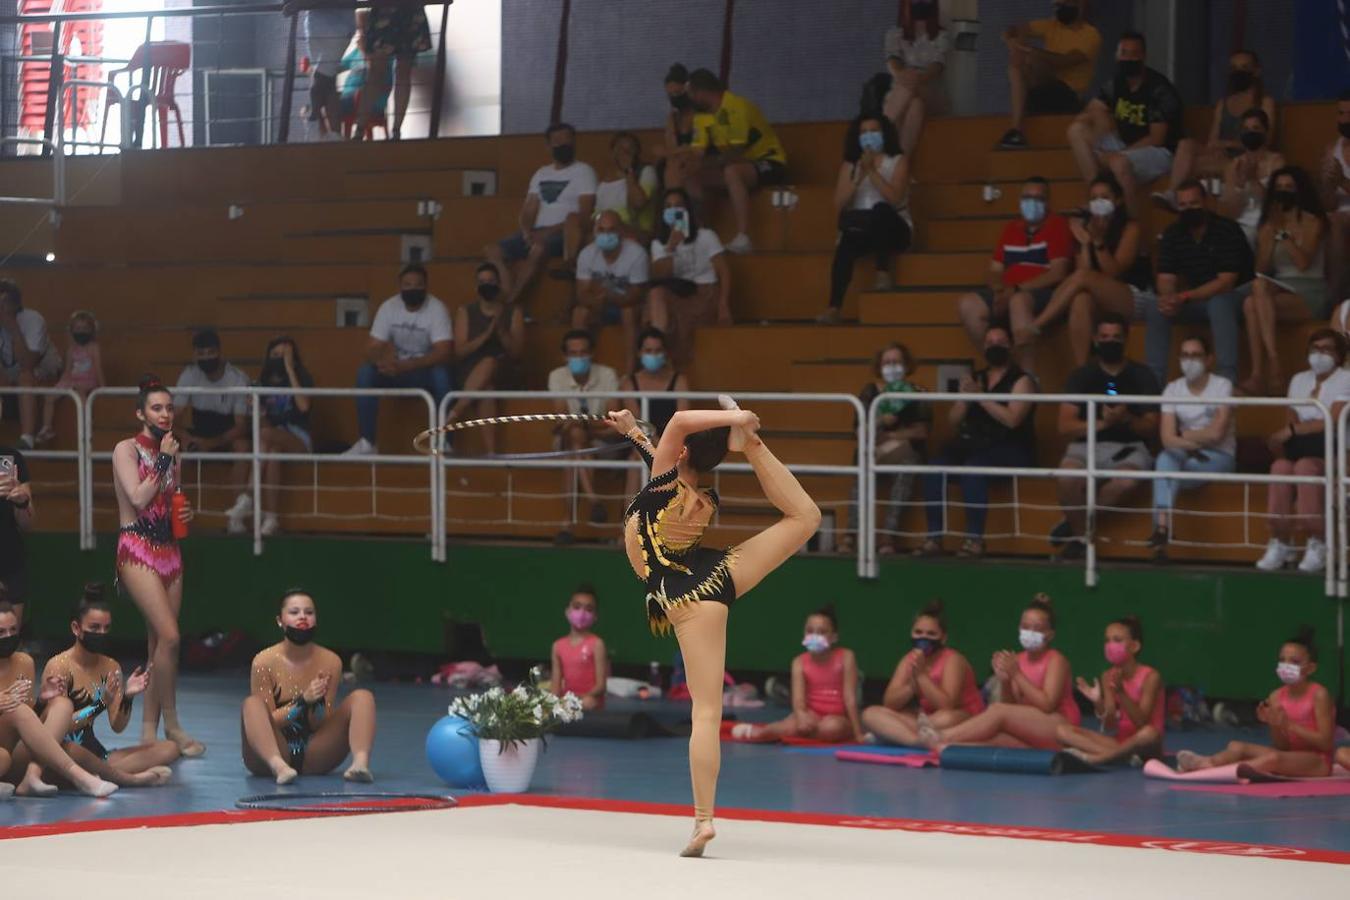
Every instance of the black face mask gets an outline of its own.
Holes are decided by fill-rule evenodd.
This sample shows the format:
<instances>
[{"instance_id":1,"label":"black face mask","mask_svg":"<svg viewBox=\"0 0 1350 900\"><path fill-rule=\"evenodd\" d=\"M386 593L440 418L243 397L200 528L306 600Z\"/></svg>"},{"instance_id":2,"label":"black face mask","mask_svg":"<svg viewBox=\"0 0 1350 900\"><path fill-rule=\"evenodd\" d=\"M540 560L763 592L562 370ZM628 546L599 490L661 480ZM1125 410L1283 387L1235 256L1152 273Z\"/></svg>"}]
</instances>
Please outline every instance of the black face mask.
<instances>
[{"instance_id":1,"label":"black face mask","mask_svg":"<svg viewBox=\"0 0 1350 900\"><path fill-rule=\"evenodd\" d=\"M684 111L692 107L692 102L688 95L681 93L682 94L669 95L669 102L672 108L678 111Z\"/></svg>"},{"instance_id":2,"label":"black face mask","mask_svg":"<svg viewBox=\"0 0 1350 900\"><path fill-rule=\"evenodd\" d=\"M1070 25L1077 21L1080 12L1076 6L1061 4L1055 8L1055 16L1060 23L1066 25Z\"/></svg>"},{"instance_id":3,"label":"black face mask","mask_svg":"<svg viewBox=\"0 0 1350 900\"><path fill-rule=\"evenodd\" d=\"M1227 89L1228 94L1236 94L1245 92L1249 90L1254 86L1256 79L1254 73L1244 70L1234 70L1229 72L1228 76Z\"/></svg>"},{"instance_id":4,"label":"black face mask","mask_svg":"<svg viewBox=\"0 0 1350 900\"><path fill-rule=\"evenodd\" d=\"M558 163L562 165L569 165L575 160L575 146L571 144L564 144L551 147L551 154L553 159Z\"/></svg>"},{"instance_id":5,"label":"black face mask","mask_svg":"<svg viewBox=\"0 0 1350 900\"><path fill-rule=\"evenodd\" d=\"M1096 354L1102 362L1114 365L1124 360L1125 348L1124 342L1111 340L1112 341L1098 341L1095 345Z\"/></svg>"},{"instance_id":6,"label":"black face mask","mask_svg":"<svg viewBox=\"0 0 1350 900\"><path fill-rule=\"evenodd\" d=\"M1007 365L1010 359L1010 348L1002 345L993 345L986 348L984 352L984 357L987 363L992 367L1001 368Z\"/></svg>"},{"instance_id":7,"label":"black face mask","mask_svg":"<svg viewBox=\"0 0 1350 900\"><path fill-rule=\"evenodd\" d=\"M91 332L80 331L71 333L72 340L78 345L88 345L94 338L94 334Z\"/></svg>"},{"instance_id":8,"label":"black face mask","mask_svg":"<svg viewBox=\"0 0 1350 900\"><path fill-rule=\"evenodd\" d=\"M161 441L168 431L159 427L156 425L147 421L145 424L147 429L153 438L157 441Z\"/></svg>"},{"instance_id":9,"label":"black face mask","mask_svg":"<svg viewBox=\"0 0 1350 900\"><path fill-rule=\"evenodd\" d=\"M307 629L301 629L289 626L283 628L285 639L298 646L303 646L311 642L315 637L317 633L317 625Z\"/></svg>"},{"instance_id":10,"label":"black face mask","mask_svg":"<svg viewBox=\"0 0 1350 900\"><path fill-rule=\"evenodd\" d=\"M1244 148L1250 151L1254 151L1260 148L1264 145L1266 138L1265 133L1260 131L1249 131L1240 132L1239 139Z\"/></svg>"},{"instance_id":11,"label":"black face mask","mask_svg":"<svg viewBox=\"0 0 1350 900\"><path fill-rule=\"evenodd\" d=\"M20 635L16 633L0 639L0 659L6 659L12 656L18 649L20 641Z\"/></svg>"},{"instance_id":12,"label":"black face mask","mask_svg":"<svg viewBox=\"0 0 1350 900\"><path fill-rule=\"evenodd\" d=\"M107 655L111 642L111 636L106 633L98 633L86 631L82 631L78 639L79 643L89 652L98 655Z\"/></svg>"},{"instance_id":13,"label":"black face mask","mask_svg":"<svg viewBox=\"0 0 1350 900\"><path fill-rule=\"evenodd\" d=\"M1116 71L1119 76L1126 79L1132 79L1137 78L1143 74L1144 68L1144 62L1141 60L1119 60L1116 67Z\"/></svg>"},{"instance_id":14,"label":"black face mask","mask_svg":"<svg viewBox=\"0 0 1350 900\"><path fill-rule=\"evenodd\" d=\"M399 293L406 307L410 309L416 309L421 307L426 300L427 292L425 289L404 289Z\"/></svg>"},{"instance_id":15,"label":"black face mask","mask_svg":"<svg viewBox=\"0 0 1350 900\"><path fill-rule=\"evenodd\" d=\"M1293 209L1297 203L1297 195L1296 191L1280 190L1272 191L1272 200L1286 211Z\"/></svg>"},{"instance_id":16,"label":"black face mask","mask_svg":"<svg viewBox=\"0 0 1350 900\"><path fill-rule=\"evenodd\" d=\"M284 360L269 357L264 364L261 373L261 380L266 383L278 382L284 380L286 376L285 364Z\"/></svg>"},{"instance_id":17,"label":"black face mask","mask_svg":"<svg viewBox=\"0 0 1350 900\"><path fill-rule=\"evenodd\" d=\"M1179 221L1188 229L1197 229L1205 225L1208 220L1208 211L1201 207L1191 207L1193 208L1183 209L1179 214Z\"/></svg>"},{"instance_id":18,"label":"black face mask","mask_svg":"<svg viewBox=\"0 0 1350 900\"><path fill-rule=\"evenodd\" d=\"M211 375L219 371L224 363L219 357L196 360L200 370L207 375Z\"/></svg>"},{"instance_id":19,"label":"black face mask","mask_svg":"<svg viewBox=\"0 0 1350 900\"><path fill-rule=\"evenodd\" d=\"M500 285L493 283L480 283L477 287L477 294L483 301L490 302L496 300L500 294L501 290Z\"/></svg>"},{"instance_id":20,"label":"black face mask","mask_svg":"<svg viewBox=\"0 0 1350 900\"><path fill-rule=\"evenodd\" d=\"M1350 139L1350 123L1339 123L1337 129L1339 134L1346 139Z\"/></svg>"}]
</instances>

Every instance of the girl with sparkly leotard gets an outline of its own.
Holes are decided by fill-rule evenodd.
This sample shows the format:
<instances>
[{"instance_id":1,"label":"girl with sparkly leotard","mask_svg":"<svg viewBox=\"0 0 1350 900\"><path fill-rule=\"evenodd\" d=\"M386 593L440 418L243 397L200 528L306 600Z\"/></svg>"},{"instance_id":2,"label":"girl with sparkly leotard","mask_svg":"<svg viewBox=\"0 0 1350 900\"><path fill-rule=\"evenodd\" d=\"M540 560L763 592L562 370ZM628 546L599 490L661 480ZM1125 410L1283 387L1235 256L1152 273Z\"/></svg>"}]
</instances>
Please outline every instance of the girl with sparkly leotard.
<instances>
[{"instance_id":1,"label":"girl with sparkly leotard","mask_svg":"<svg viewBox=\"0 0 1350 900\"><path fill-rule=\"evenodd\" d=\"M175 701L180 636L178 626L183 584L181 555L173 535L173 497L180 480L179 444L172 432L174 417L173 395L153 376L146 376L141 382L136 415L142 426L140 433L119 443L113 451L114 488L118 503L120 528L116 567L118 584L128 593L146 621L148 633L148 657L157 675L144 703L141 743L157 741L160 717L164 722L165 737L177 744L183 756L194 757L206 752L204 745L190 737L179 722ZM185 501L178 515L184 523L192 518L192 511Z\"/></svg>"}]
</instances>

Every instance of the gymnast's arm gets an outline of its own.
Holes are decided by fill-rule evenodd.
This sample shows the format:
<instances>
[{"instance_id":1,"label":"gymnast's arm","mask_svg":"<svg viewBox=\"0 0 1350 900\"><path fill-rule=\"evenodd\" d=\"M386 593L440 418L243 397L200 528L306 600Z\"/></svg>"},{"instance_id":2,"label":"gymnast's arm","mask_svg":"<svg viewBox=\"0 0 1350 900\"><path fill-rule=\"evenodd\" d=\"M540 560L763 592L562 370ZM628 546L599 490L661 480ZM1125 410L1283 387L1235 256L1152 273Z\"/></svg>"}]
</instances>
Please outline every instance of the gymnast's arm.
<instances>
[{"instance_id":1,"label":"gymnast's arm","mask_svg":"<svg viewBox=\"0 0 1350 900\"><path fill-rule=\"evenodd\" d=\"M1067 663L1062 655L1055 655L1050 661L1042 689L1035 686L1019 669L1016 673L1013 680L1018 689L1020 702L1049 714L1057 711L1068 686L1069 671Z\"/></svg>"},{"instance_id":2,"label":"gymnast's arm","mask_svg":"<svg viewBox=\"0 0 1350 900\"><path fill-rule=\"evenodd\" d=\"M675 413L661 436L652 467L653 474L662 474L674 468L684 447L686 437L691 434L723 427L734 427L744 423L754 414L739 410L688 410Z\"/></svg>"},{"instance_id":3,"label":"gymnast's arm","mask_svg":"<svg viewBox=\"0 0 1350 900\"><path fill-rule=\"evenodd\" d=\"M907 656L900 661L883 695L883 706L896 711L902 711L910 705L915 698L915 693L913 673L913 664L906 665Z\"/></svg>"}]
</instances>

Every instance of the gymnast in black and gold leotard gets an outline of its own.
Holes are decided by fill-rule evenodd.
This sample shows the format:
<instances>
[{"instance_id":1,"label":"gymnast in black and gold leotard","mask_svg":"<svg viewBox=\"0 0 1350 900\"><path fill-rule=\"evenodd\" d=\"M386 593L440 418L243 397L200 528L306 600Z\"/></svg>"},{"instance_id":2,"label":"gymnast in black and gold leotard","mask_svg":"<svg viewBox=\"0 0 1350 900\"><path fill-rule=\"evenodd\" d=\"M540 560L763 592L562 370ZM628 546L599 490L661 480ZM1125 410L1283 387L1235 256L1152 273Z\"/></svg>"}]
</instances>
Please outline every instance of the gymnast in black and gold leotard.
<instances>
[{"instance_id":1,"label":"gymnast in black and gold leotard","mask_svg":"<svg viewBox=\"0 0 1350 900\"><path fill-rule=\"evenodd\" d=\"M371 783L370 756L375 734L375 707L373 695L365 689L354 690L338 704L337 697L343 664L335 653L312 642L318 630L314 599L304 590L293 589L282 595L277 623L285 638L255 655L251 670L250 693L242 705L243 761L253 775L272 775L278 784L288 784L300 774L324 774L335 768L351 753L352 763L343 774L348 781Z\"/></svg>"},{"instance_id":2,"label":"gymnast in black and gold leotard","mask_svg":"<svg viewBox=\"0 0 1350 900\"><path fill-rule=\"evenodd\" d=\"M610 413L612 427L632 441L651 468L651 478L629 505L625 520L625 550L634 572L645 584L648 619L654 631L664 632L673 627L684 660L692 704L690 762L695 808L694 834L681 855L700 856L715 833L712 820L720 758L720 728L728 610L732 601L746 594L804 544L818 528L821 512L785 466L773 456L757 435L759 418L726 399L723 411L677 411L654 448L628 411ZM778 522L730 550L717 550L701 546L702 537L719 505L716 492L698 488L699 478L717 467L728 450L744 452L767 498L784 516Z\"/></svg>"}]
</instances>

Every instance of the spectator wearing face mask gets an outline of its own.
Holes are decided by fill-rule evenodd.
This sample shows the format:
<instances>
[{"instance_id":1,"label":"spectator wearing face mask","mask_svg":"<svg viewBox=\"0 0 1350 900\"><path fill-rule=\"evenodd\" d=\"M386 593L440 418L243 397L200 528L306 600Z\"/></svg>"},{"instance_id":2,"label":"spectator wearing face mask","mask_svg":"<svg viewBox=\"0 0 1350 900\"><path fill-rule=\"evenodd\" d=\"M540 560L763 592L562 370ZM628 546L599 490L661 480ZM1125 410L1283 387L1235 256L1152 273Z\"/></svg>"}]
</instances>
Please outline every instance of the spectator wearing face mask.
<instances>
[{"instance_id":1,"label":"spectator wearing face mask","mask_svg":"<svg viewBox=\"0 0 1350 900\"><path fill-rule=\"evenodd\" d=\"M1007 395L1007 401L962 401L952 405L948 414L949 425L957 432L955 437L930 464L937 470L950 466L1026 467L1033 465L1035 436L1032 404L1014 397L1037 392L1034 381L1012 361L1011 337L1006 327L996 324L986 331L984 355L988 367L961 379L960 392ZM960 484L965 507L965 536L957 556L972 558L983 556L990 477L983 475L962 475L952 477ZM948 477L937 471L924 475L922 484L929 535L915 555L934 556L942 554L943 508Z\"/></svg>"},{"instance_id":2,"label":"spectator wearing face mask","mask_svg":"<svg viewBox=\"0 0 1350 900\"><path fill-rule=\"evenodd\" d=\"M1008 73L1011 105L1011 127L1000 140L998 149L1025 149L1028 145L1022 127L1025 115L1072 114L1082 110L1082 97L1089 89L1101 47L1101 33L1083 18L1078 0L1056 0L1053 7L1055 17L1009 26L1001 36L1009 51ZM1042 46L1038 47L1027 43L1032 39L1040 39Z\"/></svg>"},{"instance_id":3,"label":"spectator wearing face mask","mask_svg":"<svg viewBox=\"0 0 1350 900\"><path fill-rule=\"evenodd\" d=\"M1263 209L1258 237L1256 263L1257 276L1243 305L1253 372L1244 387L1249 394L1278 393L1283 383L1276 339L1277 323L1302 322L1326 317L1328 299L1325 268L1326 219L1311 178L1301 167L1289 166L1273 173Z\"/></svg>"},{"instance_id":4,"label":"spectator wearing face mask","mask_svg":"<svg viewBox=\"0 0 1350 900\"><path fill-rule=\"evenodd\" d=\"M1254 108L1243 114L1239 140L1242 151L1228 162L1224 171L1224 187L1217 205L1220 214L1237 222L1251 245L1255 247L1270 176L1286 164L1282 155L1270 149L1269 136L1271 121L1264 111ZM1170 202L1175 207L1175 196L1171 195Z\"/></svg>"},{"instance_id":5,"label":"spectator wearing face mask","mask_svg":"<svg viewBox=\"0 0 1350 900\"><path fill-rule=\"evenodd\" d=\"M690 195L681 188L668 188L665 193L661 220L651 246L651 288L648 299L650 324L671 337L682 359L687 358L697 326L716 324L729 325L733 322L730 307L731 272L722 244L713 230L702 226L693 211Z\"/></svg>"},{"instance_id":6,"label":"spectator wearing face mask","mask_svg":"<svg viewBox=\"0 0 1350 900\"><path fill-rule=\"evenodd\" d=\"M1095 430L1095 465L1097 469L1144 470L1154 467L1148 444L1157 436L1158 412L1154 405L1110 403L1111 396L1159 395L1159 383L1149 368L1126 358L1125 349L1130 323L1122 317L1108 313L1099 320L1095 334L1095 359L1070 373L1063 393L1102 396L1104 402L1096 404L1096 421L1087 421L1087 404L1060 403L1058 419L1059 433L1070 441L1059 467L1066 469L1086 469L1088 457L1087 430ZM1063 545L1060 559L1077 560L1085 555L1086 481L1080 477L1061 477L1056 484L1064 519L1050 532L1051 545ZM1106 480L1096 491L1098 509L1119 506L1140 484L1138 480L1123 477Z\"/></svg>"},{"instance_id":7,"label":"spectator wearing face mask","mask_svg":"<svg viewBox=\"0 0 1350 900\"><path fill-rule=\"evenodd\" d=\"M594 339L589 331L574 329L564 335L561 346L564 364L551 371L548 378L548 390L553 393L585 392L599 395L593 398L571 398L554 400L555 412L603 416L620 408L619 400L611 395L619 391L618 376L611 367L593 362ZM572 543L579 498L590 503L589 520L597 524L606 521L607 513L595 489L594 470L587 468L571 468L563 472L563 493L568 499L568 519L554 541L563 545ZM578 451L594 447L614 434L607 422L566 422L555 431L559 449Z\"/></svg>"},{"instance_id":8,"label":"spectator wearing face mask","mask_svg":"<svg viewBox=\"0 0 1350 900\"><path fill-rule=\"evenodd\" d=\"M894 125L884 116L864 114L854 120L847 131L842 164L838 174L834 200L840 228L831 270L830 308L817 319L826 325L838 322L843 301L852 279L856 260L867 255L874 256L876 269L875 289L884 290L894 286L891 271L894 256L909 247L912 234L912 221L908 207L909 167L907 159L901 154Z\"/></svg>"},{"instance_id":9,"label":"spectator wearing face mask","mask_svg":"<svg viewBox=\"0 0 1350 900\"><path fill-rule=\"evenodd\" d=\"M1320 573L1326 565L1324 488L1319 483L1269 484L1268 489L1268 518L1271 536L1265 553L1255 566L1262 571L1277 571L1292 562L1296 552L1292 542L1297 534L1306 538L1304 555L1298 566L1299 572ZM1346 341L1337 331L1322 327L1308 336L1308 369L1297 374L1290 380L1287 396L1291 399L1316 398L1329 410L1332 422L1337 422L1344 404L1350 400L1350 372L1343 368L1346 360ZM1268 446L1277 457L1271 467L1271 474L1322 477L1325 473L1324 421L1322 412L1315 407L1297 406L1288 408L1287 423L1268 437Z\"/></svg>"},{"instance_id":10,"label":"spectator wearing face mask","mask_svg":"<svg viewBox=\"0 0 1350 900\"><path fill-rule=\"evenodd\" d=\"M1350 240L1350 88L1338 95L1336 106L1336 128L1339 136L1327 148L1320 166L1319 179L1324 208L1330 212L1331 236L1331 255L1329 259L1329 281L1333 296L1344 296L1346 243Z\"/></svg>"},{"instance_id":11,"label":"spectator wearing face mask","mask_svg":"<svg viewBox=\"0 0 1350 900\"><path fill-rule=\"evenodd\" d=\"M1207 141L1203 145L1195 139L1185 138L1179 141L1172 170L1172 184L1177 185L1191 177L1208 178L1221 176L1227 171L1231 162L1247 153L1253 139L1246 136L1248 131L1247 118L1252 111L1259 111L1265 119L1263 146L1273 147L1275 142L1272 127L1278 121L1275 101L1265 90L1259 58L1255 52L1243 49L1231 54L1225 95L1215 106ZM1153 200L1162 207L1175 211L1175 192L1169 190L1153 194Z\"/></svg>"},{"instance_id":12,"label":"spectator wearing face mask","mask_svg":"<svg viewBox=\"0 0 1350 900\"><path fill-rule=\"evenodd\" d=\"M753 249L749 233L749 195L760 186L783 184L787 177L787 155L773 128L755 103L734 93L711 71L699 68L690 75L688 92L696 111L692 144L697 169L685 187L696 200L701 200L705 186L725 189L733 207L737 233L727 244L727 251L738 254L750 253Z\"/></svg>"},{"instance_id":13,"label":"spectator wearing face mask","mask_svg":"<svg viewBox=\"0 0 1350 900\"><path fill-rule=\"evenodd\" d=\"M692 162L695 156L692 145L694 130L693 124L695 113L689 91L689 72L683 64L674 63L664 77L664 88L668 106L664 113L663 143L657 154L658 159L657 168L663 185L683 185L693 174Z\"/></svg>"},{"instance_id":14,"label":"spectator wearing face mask","mask_svg":"<svg viewBox=\"0 0 1350 900\"><path fill-rule=\"evenodd\" d=\"M570 265L583 245L596 202L597 176L591 165L576 160L575 129L567 123L553 123L544 134L553 161L537 170L531 179L520 214L518 233L484 248L484 254L502 273L507 304L521 299L548 259L561 258Z\"/></svg>"},{"instance_id":15,"label":"spectator wearing face mask","mask_svg":"<svg viewBox=\"0 0 1350 900\"><path fill-rule=\"evenodd\" d=\"M983 352L985 334L991 321L1012 321L1013 332L1026 331L1034 319L1050 302L1056 286L1065 279L1071 269L1073 244L1067 221L1062 216L1049 212L1050 188L1047 179L1034 175L1021 187L1020 218L1006 224L990 261L986 277L987 287L980 291L964 295L958 301L958 312L971 343L978 351ZM1034 360L1028 346L1017 356L1022 369L1034 372Z\"/></svg>"},{"instance_id":16,"label":"spectator wearing face mask","mask_svg":"<svg viewBox=\"0 0 1350 900\"><path fill-rule=\"evenodd\" d=\"M260 429L260 450L264 453L313 453L309 419L312 397L303 393L289 394L268 394L261 397L264 419ZM292 337L283 336L272 339L267 346L258 385L263 387L301 389L314 387L314 379L305 366L298 347ZM262 495L264 511L260 525L261 535L270 536L279 530L279 496L282 479L282 460L270 459L263 463ZM247 530L246 523L240 522L241 530Z\"/></svg>"},{"instance_id":17,"label":"spectator wearing face mask","mask_svg":"<svg viewBox=\"0 0 1350 900\"><path fill-rule=\"evenodd\" d=\"M443 302L428 293L427 271L420 264L410 263L399 273L400 292L384 301L378 309L370 331L365 361L358 370L357 388L419 388L430 391L437 406L451 388L449 366L453 343L451 319ZM363 396L356 400L360 438L346 453L359 456L375 454L379 403L379 396Z\"/></svg>"},{"instance_id":18,"label":"spectator wearing face mask","mask_svg":"<svg viewBox=\"0 0 1350 900\"><path fill-rule=\"evenodd\" d=\"M68 332L72 342L66 357L65 367L55 387L75 391L86 400L90 391L106 385L102 364L101 347L97 341L98 321L91 311L81 310L72 314L68 327ZM40 445L55 439L54 416L59 398L54 396L44 397L43 424L36 441Z\"/></svg>"},{"instance_id":19,"label":"spectator wearing face mask","mask_svg":"<svg viewBox=\"0 0 1350 900\"><path fill-rule=\"evenodd\" d=\"M522 355L525 339L524 312L516 305L507 305L502 301L500 275L494 263L484 262L477 267L475 274L475 299L455 310L454 331L457 354L455 366L456 381L464 392L496 390L511 377L513 364ZM497 416L498 403L496 399L477 399L460 396L447 413L446 422L457 421L474 408L481 417ZM496 451L496 428L481 428L486 452L492 456Z\"/></svg>"},{"instance_id":20,"label":"spectator wearing face mask","mask_svg":"<svg viewBox=\"0 0 1350 900\"><path fill-rule=\"evenodd\" d=\"M1145 296L1146 358L1159 383L1166 381L1171 358L1172 324L1209 322L1217 358L1217 373L1236 383L1238 362L1239 322L1244 294L1238 289L1252 280L1253 261L1250 247L1237 224L1213 213L1206 207L1208 196L1202 183L1193 179L1178 188L1179 219L1164 231L1158 243L1156 295Z\"/></svg>"},{"instance_id":21,"label":"spectator wearing face mask","mask_svg":"<svg viewBox=\"0 0 1350 900\"><path fill-rule=\"evenodd\" d=\"M182 449L190 452L248 453L251 448L248 396L242 393L202 394L184 392L176 398L181 412L191 411L188 435ZM184 368L178 379L176 388L244 388L251 385L251 379L241 370L222 358L220 337L216 331L208 328L197 332L191 340L196 364ZM231 534L245 531L246 520L253 510L252 495L249 486L249 464L243 459L232 462L229 483L237 498L227 512L227 527Z\"/></svg>"},{"instance_id":22,"label":"spectator wearing face mask","mask_svg":"<svg viewBox=\"0 0 1350 900\"><path fill-rule=\"evenodd\" d=\"M903 25L887 32L885 39L887 67L892 79L891 87L884 98L883 113L898 129L903 154L913 158L926 116L942 114L948 105L942 78L951 44L949 33L941 28L937 0L915 0L908 5Z\"/></svg>"},{"instance_id":23,"label":"spectator wearing face mask","mask_svg":"<svg viewBox=\"0 0 1350 900\"><path fill-rule=\"evenodd\" d=\"M657 439L675 413L689 408L689 400L660 396L672 393L684 393L691 390L687 376L673 366L665 334L656 328L647 328L639 337L637 343L639 365L627 376L622 385L623 390L648 394L647 415L643 416L639 399L629 399L622 403L636 418L645 418L654 425ZM625 495L634 496L638 490L640 472L636 469L629 469ZM635 450L631 459L640 459Z\"/></svg>"},{"instance_id":24,"label":"spectator wearing face mask","mask_svg":"<svg viewBox=\"0 0 1350 900\"><path fill-rule=\"evenodd\" d=\"M1228 379L1211 372L1213 357L1206 338L1193 336L1183 341L1180 350L1180 368L1182 375L1164 388L1160 427L1162 449L1154 464L1158 472L1232 472L1235 468L1236 441L1234 407L1219 404L1167 403L1168 398L1199 398L1219 400L1233 396L1233 385ZM1173 509L1178 491L1200 487L1202 482L1160 479L1153 482L1155 528L1147 543L1155 560L1163 559L1172 533Z\"/></svg>"},{"instance_id":25,"label":"spectator wearing face mask","mask_svg":"<svg viewBox=\"0 0 1350 900\"><path fill-rule=\"evenodd\" d=\"M581 251L577 264L576 301L572 311L571 322L572 328L593 331L606 324L622 324L627 367L632 370L638 326L642 316L642 303L649 279L650 263L646 252L640 244L626 236L623 221L616 211L605 210L597 217L594 242Z\"/></svg>"},{"instance_id":26,"label":"spectator wearing face mask","mask_svg":"<svg viewBox=\"0 0 1350 900\"><path fill-rule=\"evenodd\" d=\"M1128 202L1133 206L1137 187L1148 184L1172 171L1173 156L1182 133L1183 104L1175 88L1164 75L1145 66L1146 43L1143 34L1127 31L1118 42L1116 74L1067 130L1068 142L1085 181L1091 181L1102 168L1108 169L1122 186Z\"/></svg>"}]
</instances>

